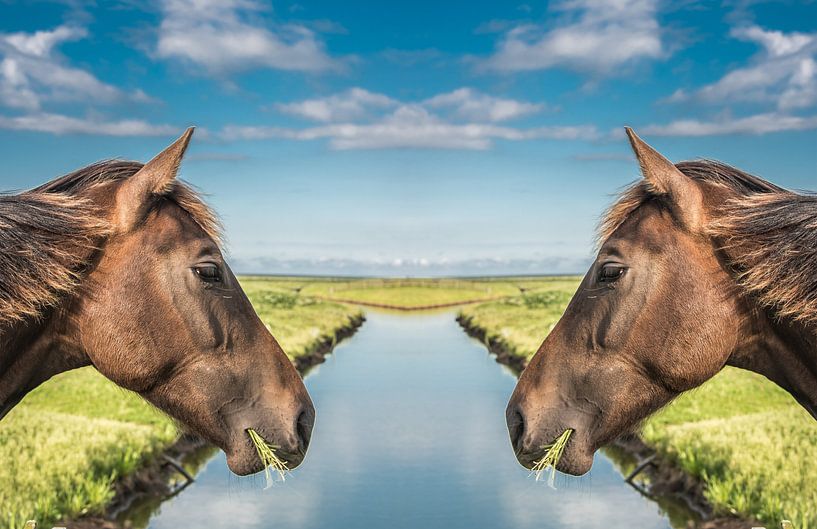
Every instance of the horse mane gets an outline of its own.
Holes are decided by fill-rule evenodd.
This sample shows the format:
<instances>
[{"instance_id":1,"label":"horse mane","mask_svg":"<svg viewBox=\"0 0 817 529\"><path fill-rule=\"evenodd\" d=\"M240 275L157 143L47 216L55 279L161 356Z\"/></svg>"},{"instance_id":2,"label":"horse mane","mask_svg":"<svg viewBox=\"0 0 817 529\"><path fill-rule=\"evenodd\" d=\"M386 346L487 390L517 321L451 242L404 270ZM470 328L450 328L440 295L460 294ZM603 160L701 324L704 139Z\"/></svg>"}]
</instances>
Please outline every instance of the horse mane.
<instances>
[{"instance_id":1,"label":"horse mane","mask_svg":"<svg viewBox=\"0 0 817 529\"><path fill-rule=\"evenodd\" d=\"M99 162L57 178L38 187L15 195L0 196L0 306L0 332L10 324L41 316L44 309L59 306L60 300L77 288L94 253L113 230L106 211L85 197L85 193L95 187L129 178L141 169L144 164L129 161L109 160ZM171 201L187 212L198 225L216 242L220 242L220 222L214 213L188 184L176 179L173 184L156 202L163 200Z\"/></svg>"},{"instance_id":2,"label":"horse mane","mask_svg":"<svg viewBox=\"0 0 817 529\"><path fill-rule=\"evenodd\" d=\"M728 189L732 197L713 212L706 232L724 253L739 284L779 317L817 325L817 195L796 193L717 161L701 160L678 163L676 167L689 178ZM663 199L644 179L626 188L600 221L598 240L602 242L609 238L631 213L645 203Z\"/></svg>"}]
</instances>

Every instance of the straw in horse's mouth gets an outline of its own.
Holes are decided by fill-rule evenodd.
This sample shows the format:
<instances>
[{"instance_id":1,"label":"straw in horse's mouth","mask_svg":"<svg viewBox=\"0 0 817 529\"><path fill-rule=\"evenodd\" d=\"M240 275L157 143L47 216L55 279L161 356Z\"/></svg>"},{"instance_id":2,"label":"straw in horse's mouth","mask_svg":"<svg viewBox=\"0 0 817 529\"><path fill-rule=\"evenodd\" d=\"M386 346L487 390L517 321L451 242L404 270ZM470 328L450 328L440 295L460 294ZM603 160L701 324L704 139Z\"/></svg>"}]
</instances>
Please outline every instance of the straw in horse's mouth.
<instances>
[{"instance_id":1,"label":"straw in horse's mouth","mask_svg":"<svg viewBox=\"0 0 817 529\"><path fill-rule=\"evenodd\" d=\"M270 469L279 474L281 481L285 481L286 474L289 470L286 462L281 459L276 455L275 451L277 447L268 443L260 434L250 427L246 431L257 452L259 457L264 465L266 484L265 490L271 487L273 482Z\"/></svg>"},{"instance_id":2,"label":"straw in horse's mouth","mask_svg":"<svg viewBox=\"0 0 817 529\"><path fill-rule=\"evenodd\" d=\"M548 483L551 488L555 488L554 484L556 471L556 467L563 454L569 439L574 430L572 429L566 429L555 441L542 447L546 452L544 456L539 460L535 462L531 472L536 475L536 481L539 481L546 470L550 467L551 471Z\"/></svg>"}]
</instances>

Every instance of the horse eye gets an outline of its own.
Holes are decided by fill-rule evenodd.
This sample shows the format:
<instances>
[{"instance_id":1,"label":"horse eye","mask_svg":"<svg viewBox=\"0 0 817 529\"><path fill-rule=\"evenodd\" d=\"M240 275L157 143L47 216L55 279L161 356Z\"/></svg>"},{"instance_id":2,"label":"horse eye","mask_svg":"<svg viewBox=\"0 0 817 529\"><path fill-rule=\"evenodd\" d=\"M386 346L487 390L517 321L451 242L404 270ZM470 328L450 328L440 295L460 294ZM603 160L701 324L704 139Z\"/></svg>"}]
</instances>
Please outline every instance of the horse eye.
<instances>
[{"instance_id":1,"label":"horse eye","mask_svg":"<svg viewBox=\"0 0 817 529\"><path fill-rule=\"evenodd\" d=\"M598 277L599 282L604 283L611 283L617 281L624 273L626 269L624 266L617 264L606 264L602 266L599 272Z\"/></svg>"},{"instance_id":2,"label":"horse eye","mask_svg":"<svg viewBox=\"0 0 817 529\"><path fill-rule=\"evenodd\" d=\"M197 276L203 281L207 283L218 283L222 282L222 274L220 268L214 264L206 264L193 267L193 269Z\"/></svg>"}]
</instances>

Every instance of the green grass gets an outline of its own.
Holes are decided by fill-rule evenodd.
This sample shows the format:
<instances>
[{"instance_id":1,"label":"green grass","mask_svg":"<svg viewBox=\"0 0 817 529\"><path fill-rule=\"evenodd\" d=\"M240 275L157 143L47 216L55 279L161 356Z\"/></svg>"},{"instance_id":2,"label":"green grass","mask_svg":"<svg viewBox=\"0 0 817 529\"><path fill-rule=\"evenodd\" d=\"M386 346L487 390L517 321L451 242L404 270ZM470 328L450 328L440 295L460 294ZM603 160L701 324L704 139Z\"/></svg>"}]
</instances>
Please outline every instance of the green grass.
<instances>
[{"instance_id":1,"label":"green grass","mask_svg":"<svg viewBox=\"0 0 817 529\"><path fill-rule=\"evenodd\" d=\"M302 289L302 295L322 297L320 298L391 306L402 308L413 308L466 302L518 295L520 290L513 283L504 281L485 281L446 279L437 280L425 279L363 279L350 281L310 283Z\"/></svg>"},{"instance_id":2,"label":"green grass","mask_svg":"<svg viewBox=\"0 0 817 529\"><path fill-rule=\"evenodd\" d=\"M168 420L134 394L121 390L91 369L83 369L59 375L30 394L0 424L0 521L0 528L20 528L27 519L36 519L44 526L64 517L98 512L113 497L112 482L117 478L128 474L175 438L174 426Z\"/></svg>"},{"instance_id":3,"label":"green grass","mask_svg":"<svg viewBox=\"0 0 817 529\"><path fill-rule=\"evenodd\" d=\"M699 388L683 395L645 423L643 434L644 439L690 474L697 476L706 483L706 496L719 513L755 518L770 527L779 525L781 520L790 519L798 529L817 528L817 423L784 391L760 375L732 368L727 368ZM486 331L488 337L500 343L513 354L529 359L558 320L579 283L579 278L553 280L550 285L530 285L524 296L461 308L460 313L472 324Z\"/></svg>"},{"instance_id":4,"label":"green grass","mask_svg":"<svg viewBox=\"0 0 817 529\"><path fill-rule=\"evenodd\" d=\"M791 520L798 529L817 528L817 422L784 391L760 375L733 368L726 369L699 388L682 396L646 423L643 432L644 438L689 473L703 479L707 484L706 497L724 514L730 513L755 518L769 526L777 526L783 518Z\"/></svg>"},{"instance_id":5,"label":"green grass","mask_svg":"<svg viewBox=\"0 0 817 529\"><path fill-rule=\"evenodd\" d=\"M114 495L111 484L118 478L131 473L175 440L177 433L171 421L136 395L119 388L89 367L57 376L31 393L0 422L0 529L20 529L27 519L36 519L42 527L50 527L56 520L101 512ZM259 314L291 358L308 353L317 345L360 314L358 309L334 303L319 301L296 295L296 289L305 283L302 278L241 278L242 284Z\"/></svg>"}]
</instances>

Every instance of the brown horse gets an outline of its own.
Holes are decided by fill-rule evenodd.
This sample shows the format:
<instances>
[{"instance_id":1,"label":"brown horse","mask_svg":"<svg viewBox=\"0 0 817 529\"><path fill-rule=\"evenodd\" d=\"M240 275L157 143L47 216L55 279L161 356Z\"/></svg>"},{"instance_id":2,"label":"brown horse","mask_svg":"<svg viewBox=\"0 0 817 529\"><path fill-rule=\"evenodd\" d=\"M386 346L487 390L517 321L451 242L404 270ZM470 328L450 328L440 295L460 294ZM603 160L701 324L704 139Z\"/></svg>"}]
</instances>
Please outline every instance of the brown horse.
<instances>
[{"instance_id":1,"label":"brown horse","mask_svg":"<svg viewBox=\"0 0 817 529\"><path fill-rule=\"evenodd\" d=\"M278 454L294 468L303 460L314 421L314 407L298 373L255 312L220 252L218 220L191 188L175 178L192 133L192 129L148 163L112 161L95 164L21 194L0 197L0 418L30 391L57 373L91 364L116 384L139 394L197 434L225 450L231 471L244 476L264 468L245 430L253 428L278 449Z\"/></svg>"},{"instance_id":2,"label":"brown horse","mask_svg":"<svg viewBox=\"0 0 817 529\"><path fill-rule=\"evenodd\" d=\"M578 476L590 470L594 452L627 431L678 395L701 384L729 364L761 373L791 393L811 414L817 417L817 196L799 195L717 162L685 162L674 165L626 129L644 178L626 190L602 222L599 253L562 317L521 376L505 414L517 459L528 468L543 455L542 447L570 428L574 431L557 469Z\"/></svg>"}]
</instances>

